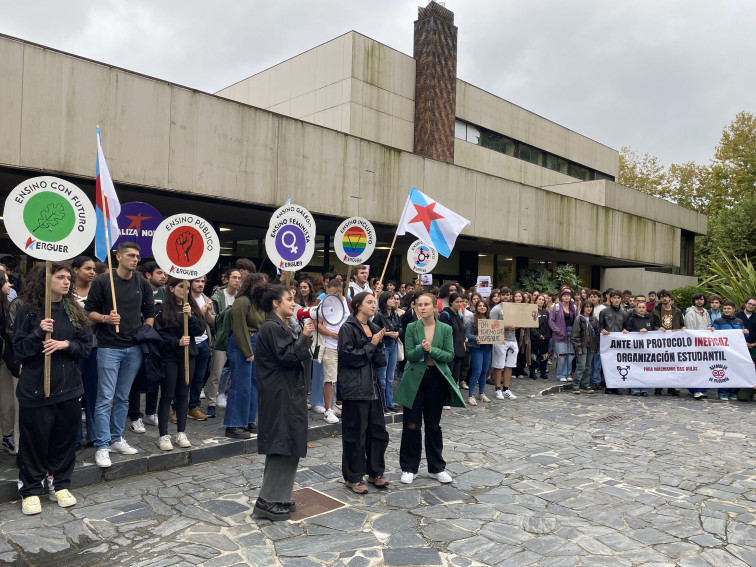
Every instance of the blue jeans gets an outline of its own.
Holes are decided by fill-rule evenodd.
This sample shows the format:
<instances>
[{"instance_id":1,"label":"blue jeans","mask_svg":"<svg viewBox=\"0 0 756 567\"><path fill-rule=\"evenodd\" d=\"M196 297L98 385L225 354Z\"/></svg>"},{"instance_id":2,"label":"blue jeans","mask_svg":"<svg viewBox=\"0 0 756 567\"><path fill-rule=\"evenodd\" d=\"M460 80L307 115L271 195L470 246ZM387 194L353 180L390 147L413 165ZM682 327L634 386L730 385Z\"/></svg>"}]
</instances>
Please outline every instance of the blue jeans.
<instances>
[{"instance_id":1,"label":"blue jeans","mask_svg":"<svg viewBox=\"0 0 756 567\"><path fill-rule=\"evenodd\" d=\"M143 356L141 346L135 345L125 349L105 348L99 346L97 354L97 367L98 373L97 396L95 408L95 446L96 450L109 448L110 443L117 441L121 438L127 415L129 395L133 381L142 363Z\"/></svg>"},{"instance_id":2,"label":"blue jeans","mask_svg":"<svg viewBox=\"0 0 756 567\"><path fill-rule=\"evenodd\" d=\"M250 424L255 423L258 403L258 389L255 362L247 362L243 353L238 348L233 334L229 340L226 352L230 365L232 378L228 396L224 420L224 427L246 427ZM256 346L257 333L249 338L253 354Z\"/></svg>"},{"instance_id":3,"label":"blue jeans","mask_svg":"<svg viewBox=\"0 0 756 567\"><path fill-rule=\"evenodd\" d=\"M197 345L198 349L198 353L195 359L195 368L190 385L188 409L193 409L200 406L200 396L204 383L204 379L209 359L209 348L208 339Z\"/></svg>"},{"instance_id":4,"label":"blue jeans","mask_svg":"<svg viewBox=\"0 0 756 567\"><path fill-rule=\"evenodd\" d=\"M318 362L314 359L312 361L312 376L310 400L310 404L313 406L317 406L324 407L324 397L323 393L324 377L322 363ZM321 348L325 348L322 345Z\"/></svg>"},{"instance_id":5,"label":"blue jeans","mask_svg":"<svg viewBox=\"0 0 756 567\"><path fill-rule=\"evenodd\" d=\"M586 344L586 348L583 350L583 354L577 354L577 364L574 381L574 385L582 389L588 389L591 384L591 370L595 356L590 344Z\"/></svg>"},{"instance_id":6,"label":"blue jeans","mask_svg":"<svg viewBox=\"0 0 756 567\"><path fill-rule=\"evenodd\" d=\"M601 360L600 353L596 352L591 365L591 386L593 387L598 386L601 382Z\"/></svg>"},{"instance_id":7,"label":"blue jeans","mask_svg":"<svg viewBox=\"0 0 756 567\"><path fill-rule=\"evenodd\" d=\"M469 349L471 360L471 373L469 383L469 395L474 397L476 384L479 388L478 394L483 394L485 389L487 373L491 363L492 345L488 344L483 344Z\"/></svg>"},{"instance_id":8,"label":"blue jeans","mask_svg":"<svg viewBox=\"0 0 756 567\"><path fill-rule=\"evenodd\" d=\"M567 340L563 342L555 341L556 354L558 359L557 368L557 379L564 378L570 378L572 367L572 362L575 356L573 347L570 338L573 327L567 326Z\"/></svg>"},{"instance_id":9,"label":"blue jeans","mask_svg":"<svg viewBox=\"0 0 756 567\"><path fill-rule=\"evenodd\" d=\"M383 406L386 408L393 408L393 384L394 374L397 362L397 342L392 340L391 344L385 347L385 354L388 365L378 368L378 375L379 381L383 394Z\"/></svg>"}]
</instances>

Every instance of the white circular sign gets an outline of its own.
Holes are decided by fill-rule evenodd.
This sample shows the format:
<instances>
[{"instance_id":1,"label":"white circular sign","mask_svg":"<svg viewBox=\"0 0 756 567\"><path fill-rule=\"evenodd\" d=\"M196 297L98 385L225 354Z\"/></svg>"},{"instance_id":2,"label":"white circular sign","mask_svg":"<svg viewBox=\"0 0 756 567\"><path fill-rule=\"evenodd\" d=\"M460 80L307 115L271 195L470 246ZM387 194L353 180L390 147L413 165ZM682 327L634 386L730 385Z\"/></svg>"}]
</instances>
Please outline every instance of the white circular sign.
<instances>
[{"instance_id":1,"label":"white circular sign","mask_svg":"<svg viewBox=\"0 0 756 567\"><path fill-rule=\"evenodd\" d=\"M7 233L16 246L28 255L41 260L59 261L70 259L82 253L91 243L94 237L96 228L96 214L91 202L81 188L67 181L53 176L42 176L29 179L18 185L11 191L5 202L3 218Z\"/></svg>"},{"instance_id":2,"label":"white circular sign","mask_svg":"<svg viewBox=\"0 0 756 567\"><path fill-rule=\"evenodd\" d=\"M438 253L433 247L429 246L420 240L416 240L410 247L407 254L407 258L410 268L415 272L419 274L426 274L431 272L438 262Z\"/></svg>"},{"instance_id":3,"label":"white circular sign","mask_svg":"<svg viewBox=\"0 0 756 567\"><path fill-rule=\"evenodd\" d=\"M376 236L375 231L372 225L368 220L361 217L351 217L342 222L337 229L334 238L334 249L337 256L342 263L349 265L360 265L365 263L371 256L376 246Z\"/></svg>"},{"instance_id":4,"label":"white circular sign","mask_svg":"<svg viewBox=\"0 0 756 567\"><path fill-rule=\"evenodd\" d=\"M309 263L314 253L315 243L315 226L313 221L310 227L301 214L294 214L279 216L275 222L272 221L267 232L265 244L269 259L282 271L296 271L301 269Z\"/></svg>"},{"instance_id":5,"label":"white circular sign","mask_svg":"<svg viewBox=\"0 0 756 567\"><path fill-rule=\"evenodd\" d=\"M202 218L195 215L186 213L174 215L163 220L154 232L152 246L153 256L160 267L170 276L186 280L198 278L210 272L215 266L218 260L220 251L220 242L217 234L209 222Z\"/></svg>"}]
</instances>

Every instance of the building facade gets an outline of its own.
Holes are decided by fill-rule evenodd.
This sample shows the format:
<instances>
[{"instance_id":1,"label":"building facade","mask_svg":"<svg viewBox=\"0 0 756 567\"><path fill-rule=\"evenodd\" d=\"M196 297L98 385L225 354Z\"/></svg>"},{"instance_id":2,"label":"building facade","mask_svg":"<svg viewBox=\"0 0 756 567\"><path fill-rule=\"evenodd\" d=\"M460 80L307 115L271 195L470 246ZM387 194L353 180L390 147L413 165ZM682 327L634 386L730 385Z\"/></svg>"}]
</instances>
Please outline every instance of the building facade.
<instances>
[{"instance_id":1,"label":"building facade","mask_svg":"<svg viewBox=\"0 0 756 567\"><path fill-rule=\"evenodd\" d=\"M221 267L238 257L250 257L265 268L264 236L271 213L289 198L313 212L318 226L315 257L304 272L347 271L333 253L332 236L343 218L360 215L374 222L379 242L370 264L381 269L410 187L414 186L471 220L449 259L442 259L433 274L439 282L457 278L470 285L478 275L493 275L495 285L512 285L525 267L574 264L586 284L643 290L692 284L692 237L706 232L705 216L617 184L618 152L456 78L456 32L452 13L433 1L418 12L413 58L353 31L211 95L3 35L0 40L0 125L0 190L4 197L15 184L35 175L52 174L73 180L94 198L95 124L100 125L105 153L121 202L145 200L166 216L180 212L200 214L214 224L222 240ZM413 236L399 237L387 274L391 279L413 279L404 256ZM7 238L0 240L0 253L19 255Z\"/></svg>"}]
</instances>

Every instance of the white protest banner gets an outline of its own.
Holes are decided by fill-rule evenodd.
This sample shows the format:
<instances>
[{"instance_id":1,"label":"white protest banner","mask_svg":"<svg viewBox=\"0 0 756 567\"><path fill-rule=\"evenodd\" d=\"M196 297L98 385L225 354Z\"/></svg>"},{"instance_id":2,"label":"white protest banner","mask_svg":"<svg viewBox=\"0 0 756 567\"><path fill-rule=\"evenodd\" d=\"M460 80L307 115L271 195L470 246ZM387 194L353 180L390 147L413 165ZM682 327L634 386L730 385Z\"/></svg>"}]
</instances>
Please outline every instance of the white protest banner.
<instances>
[{"instance_id":1,"label":"white protest banner","mask_svg":"<svg viewBox=\"0 0 756 567\"><path fill-rule=\"evenodd\" d=\"M756 371L741 330L681 330L677 331L653 331L645 333L613 333L601 336L601 360L607 388L654 388L658 387L681 388L751 388L756 385Z\"/></svg>"},{"instance_id":2,"label":"white protest banner","mask_svg":"<svg viewBox=\"0 0 756 567\"><path fill-rule=\"evenodd\" d=\"M479 319L478 322L478 332L477 336L481 344L505 344L505 326L501 320Z\"/></svg>"},{"instance_id":3,"label":"white protest banner","mask_svg":"<svg viewBox=\"0 0 756 567\"><path fill-rule=\"evenodd\" d=\"M5 202L3 220L9 237L17 247L30 256L40 260L59 261L70 259L82 253L91 243L94 237L96 226L96 218L94 208L88 197L78 186L59 178L51 176L41 176L26 180L11 190Z\"/></svg>"},{"instance_id":4,"label":"white protest banner","mask_svg":"<svg viewBox=\"0 0 756 567\"><path fill-rule=\"evenodd\" d=\"M208 273L214 268L219 257L220 249L220 243L217 234L209 222L195 215L186 213L174 215L163 220L153 233L152 250L156 262L168 275L184 280L195 279Z\"/></svg>"},{"instance_id":5,"label":"white protest banner","mask_svg":"<svg viewBox=\"0 0 756 567\"><path fill-rule=\"evenodd\" d=\"M422 274L426 274L431 273L438 261L438 255L437 251L420 240L417 240L413 242L408 250L407 257L408 263L410 267L415 273Z\"/></svg>"},{"instance_id":6,"label":"white protest banner","mask_svg":"<svg viewBox=\"0 0 756 567\"><path fill-rule=\"evenodd\" d=\"M341 262L348 265L360 265L365 263L371 256L376 246L376 235L373 226L368 220L361 217L352 217L343 221L337 229L333 239L335 253Z\"/></svg>"},{"instance_id":7,"label":"white protest banner","mask_svg":"<svg viewBox=\"0 0 756 567\"><path fill-rule=\"evenodd\" d=\"M491 276L481 276L477 276L476 292L483 298L487 298L490 296L492 287L491 282Z\"/></svg>"},{"instance_id":8,"label":"white protest banner","mask_svg":"<svg viewBox=\"0 0 756 567\"><path fill-rule=\"evenodd\" d=\"M538 327L538 308L535 304L517 303L513 303L507 302L502 304L503 320L506 326L524 328Z\"/></svg>"}]
</instances>

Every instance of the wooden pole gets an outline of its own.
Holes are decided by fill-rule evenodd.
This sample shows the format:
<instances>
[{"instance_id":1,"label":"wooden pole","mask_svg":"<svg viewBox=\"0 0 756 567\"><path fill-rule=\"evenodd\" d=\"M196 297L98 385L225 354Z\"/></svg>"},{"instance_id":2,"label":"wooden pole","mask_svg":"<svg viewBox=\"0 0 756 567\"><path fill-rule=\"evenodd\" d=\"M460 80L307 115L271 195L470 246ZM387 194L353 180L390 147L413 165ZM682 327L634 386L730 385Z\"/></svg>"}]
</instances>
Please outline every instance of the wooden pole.
<instances>
[{"instance_id":1,"label":"wooden pole","mask_svg":"<svg viewBox=\"0 0 756 567\"><path fill-rule=\"evenodd\" d=\"M382 271L379 281L382 286L384 276L387 268L388 262L389 264L391 254L393 250L397 236L397 234L395 233L388 253L387 258Z\"/></svg>"},{"instance_id":2,"label":"wooden pole","mask_svg":"<svg viewBox=\"0 0 756 567\"><path fill-rule=\"evenodd\" d=\"M50 288L51 282L51 261L46 260L45 265L45 278L46 282L45 289L45 309L44 318L47 319L51 318L51 292ZM45 398L49 398L51 387L51 356L47 354L44 358L44 392ZM51 340L51 333L45 333L45 340Z\"/></svg>"},{"instance_id":3,"label":"wooden pole","mask_svg":"<svg viewBox=\"0 0 756 567\"><path fill-rule=\"evenodd\" d=\"M184 348L185 378L185 382L188 387L190 380L189 346L187 344ZM184 336L188 336L189 332L188 328L189 318L189 313L184 312L183 316L184 332ZM189 287L188 280L184 280L184 304L189 304Z\"/></svg>"},{"instance_id":4,"label":"wooden pole","mask_svg":"<svg viewBox=\"0 0 756 567\"><path fill-rule=\"evenodd\" d=\"M106 243L106 251L108 266L108 271L110 279L111 297L112 298L113 310L117 311L116 298L113 275L112 261L110 247L111 247L110 240L110 233L107 220L108 214L108 206L104 188L101 187L102 199L104 209L103 214L104 228ZM116 334L120 332L119 325L115 325Z\"/></svg>"}]
</instances>

